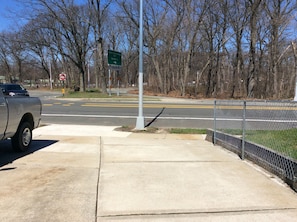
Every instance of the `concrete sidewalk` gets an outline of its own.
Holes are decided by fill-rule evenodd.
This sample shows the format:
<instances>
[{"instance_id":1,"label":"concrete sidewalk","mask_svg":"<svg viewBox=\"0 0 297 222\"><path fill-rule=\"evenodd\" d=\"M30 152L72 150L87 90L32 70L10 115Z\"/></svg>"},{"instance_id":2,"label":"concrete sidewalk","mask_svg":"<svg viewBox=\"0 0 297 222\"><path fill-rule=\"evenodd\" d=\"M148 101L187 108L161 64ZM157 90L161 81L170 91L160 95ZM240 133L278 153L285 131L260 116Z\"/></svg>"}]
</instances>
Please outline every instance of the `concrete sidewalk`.
<instances>
[{"instance_id":1,"label":"concrete sidewalk","mask_svg":"<svg viewBox=\"0 0 297 222\"><path fill-rule=\"evenodd\" d=\"M231 153L204 140L201 135L140 134L134 133L125 138L103 138L102 159L100 175L98 211L99 221L296 221L297 211L297 197L295 193L281 182L272 176L259 170L252 165L240 159Z\"/></svg>"},{"instance_id":2,"label":"concrete sidewalk","mask_svg":"<svg viewBox=\"0 0 297 222\"><path fill-rule=\"evenodd\" d=\"M202 135L184 135L135 133L114 131L114 127L92 126L50 125L34 130L34 138L35 146L39 141L50 140L56 142L14 161L10 164L0 168L1 179L0 184L0 221L83 221L87 222L98 221L247 221L296 221L297 211L297 195L280 180L222 148L205 141ZM18 189L20 185L18 181L25 175L30 176L32 186L26 186L25 193L22 189L18 195L6 195ZM33 176L37 169L47 173L41 178ZM4 168L17 168L12 172ZM12 183L10 187L6 186L8 182Z\"/></svg>"}]
</instances>

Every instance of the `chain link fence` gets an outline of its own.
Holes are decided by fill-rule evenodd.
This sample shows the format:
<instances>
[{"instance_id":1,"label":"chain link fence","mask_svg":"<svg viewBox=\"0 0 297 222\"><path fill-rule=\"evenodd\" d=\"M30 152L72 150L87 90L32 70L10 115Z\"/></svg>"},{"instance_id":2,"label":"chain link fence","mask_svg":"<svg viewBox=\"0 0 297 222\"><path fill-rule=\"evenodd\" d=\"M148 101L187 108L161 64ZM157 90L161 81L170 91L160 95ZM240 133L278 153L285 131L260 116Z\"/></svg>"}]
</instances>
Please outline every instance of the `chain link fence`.
<instances>
[{"instance_id":1,"label":"chain link fence","mask_svg":"<svg viewBox=\"0 0 297 222\"><path fill-rule=\"evenodd\" d=\"M293 102L273 102L269 101L265 102L245 101L230 101L218 100L214 102L214 123L212 139L213 143L221 145L231 150L236 153L243 159L247 158L255 162L270 171L278 175L297 191L297 107L297 103Z\"/></svg>"}]
</instances>

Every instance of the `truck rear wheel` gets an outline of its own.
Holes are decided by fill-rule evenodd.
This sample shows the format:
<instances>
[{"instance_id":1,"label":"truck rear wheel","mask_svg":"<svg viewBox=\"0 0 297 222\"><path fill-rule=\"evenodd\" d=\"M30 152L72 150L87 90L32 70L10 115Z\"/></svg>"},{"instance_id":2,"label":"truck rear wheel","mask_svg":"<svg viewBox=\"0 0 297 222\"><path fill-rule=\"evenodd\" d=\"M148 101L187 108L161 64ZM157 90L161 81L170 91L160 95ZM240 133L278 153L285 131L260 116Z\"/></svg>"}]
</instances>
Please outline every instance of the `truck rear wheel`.
<instances>
[{"instance_id":1,"label":"truck rear wheel","mask_svg":"<svg viewBox=\"0 0 297 222\"><path fill-rule=\"evenodd\" d=\"M15 151L22 152L28 150L32 140L32 126L27 122L22 122L19 127L16 133L12 138L12 146Z\"/></svg>"}]
</instances>

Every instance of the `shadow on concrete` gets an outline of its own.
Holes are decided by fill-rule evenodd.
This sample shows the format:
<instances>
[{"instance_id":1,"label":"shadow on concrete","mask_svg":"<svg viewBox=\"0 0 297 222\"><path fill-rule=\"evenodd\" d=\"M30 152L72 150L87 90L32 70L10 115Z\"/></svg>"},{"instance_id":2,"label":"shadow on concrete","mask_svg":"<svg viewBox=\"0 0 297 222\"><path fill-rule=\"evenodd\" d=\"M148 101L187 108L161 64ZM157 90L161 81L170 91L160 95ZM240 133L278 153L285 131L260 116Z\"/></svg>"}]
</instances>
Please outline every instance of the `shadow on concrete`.
<instances>
[{"instance_id":1,"label":"shadow on concrete","mask_svg":"<svg viewBox=\"0 0 297 222\"><path fill-rule=\"evenodd\" d=\"M30 147L28 151L24 152L18 152L14 151L11 145L11 141L10 140L6 140L4 141L0 141L0 167L1 167L13 162L14 161L25 156L33 153L37 151L47 147L59 141L55 140L33 140Z\"/></svg>"}]
</instances>

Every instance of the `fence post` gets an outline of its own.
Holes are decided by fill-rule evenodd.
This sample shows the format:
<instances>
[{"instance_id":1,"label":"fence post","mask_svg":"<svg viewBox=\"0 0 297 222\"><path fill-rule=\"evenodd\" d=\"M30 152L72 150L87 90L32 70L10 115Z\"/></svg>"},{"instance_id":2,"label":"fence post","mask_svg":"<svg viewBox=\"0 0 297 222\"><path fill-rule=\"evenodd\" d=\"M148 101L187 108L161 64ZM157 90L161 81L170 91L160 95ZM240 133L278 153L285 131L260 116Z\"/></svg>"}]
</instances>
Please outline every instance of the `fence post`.
<instances>
[{"instance_id":1,"label":"fence post","mask_svg":"<svg viewBox=\"0 0 297 222\"><path fill-rule=\"evenodd\" d=\"M245 139L246 123L246 101L244 101L243 106L243 115L242 130L242 146L241 155L241 159L244 160L245 156Z\"/></svg>"},{"instance_id":2,"label":"fence post","mask_svg":"<svg viewBox=\"0 0 297 222\"><path fill-rule=\"evenodd\" d=\"M216 106L217 102L215 99L214 104L214 126L213 141L214 146L216 143Z\"/></svg>"}]
</instances>

